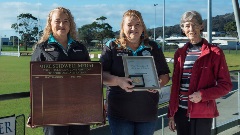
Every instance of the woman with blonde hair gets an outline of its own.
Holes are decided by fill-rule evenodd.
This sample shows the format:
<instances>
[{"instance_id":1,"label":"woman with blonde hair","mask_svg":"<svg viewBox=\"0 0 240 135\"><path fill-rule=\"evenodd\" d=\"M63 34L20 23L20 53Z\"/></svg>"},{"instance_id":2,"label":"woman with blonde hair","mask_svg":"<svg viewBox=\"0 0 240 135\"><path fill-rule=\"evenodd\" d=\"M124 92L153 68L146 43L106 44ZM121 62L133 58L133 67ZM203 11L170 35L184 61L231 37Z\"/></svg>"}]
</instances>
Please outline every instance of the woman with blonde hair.
<instances>
[{"instance_id":1,"label":"woman with blonde hair","mask_svg":"<svg viewBox=\"0 0 240 135\"><path fill-rule=\"evenodd\" d=\"M90 61L89 53L84 45L77 41L76 30L76 25L74 21L74 18L69 10L63 7L58 7L50 11L50 12L47 19L47 23L40 41L35 45L35 49L31 59L31 61ZM46 126L44 127L44 131L45 135L89 135L90 133L90 126L88 125L70 125L68 126ZM29 123L31 121L30 118L27 124L31 125L31 123Z\"/></svg>"},{"instance_id":2,"label":"woman with blonde hair","mask_svg":"<svg viewBox=\"0 0 240 135\"><path fill-rule=\"evenodd\" d=\"M120 34L118 39L110 40L104 47L100 60L103 66L103 83L108 86L108 92L109 90L108 99L108 118L110 126L111 132L114 135L153 135L155 130L155 126L157 118L158 105L159 97L159 93L157 90L137 91L133 91L134 85L131 84L132 80L126 76L125 78L122 56L153 56L159 78L160 85L163 86L169 81L169 77L168 73L170 72L164 56L159 45L155 41L150 41L147 32L143 19L140 12L135 10L129 10L124 13L122 20Z\"/></svg>"}]
</instances>

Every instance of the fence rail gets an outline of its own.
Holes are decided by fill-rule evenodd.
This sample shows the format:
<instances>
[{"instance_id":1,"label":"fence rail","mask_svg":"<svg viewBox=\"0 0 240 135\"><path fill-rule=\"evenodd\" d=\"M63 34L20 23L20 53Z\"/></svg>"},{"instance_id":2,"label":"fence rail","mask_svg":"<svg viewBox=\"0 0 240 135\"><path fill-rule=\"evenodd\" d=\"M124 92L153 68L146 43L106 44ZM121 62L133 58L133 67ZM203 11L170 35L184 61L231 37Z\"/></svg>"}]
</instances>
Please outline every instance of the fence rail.
<instances>
[{"instance_id":1,"label":"fence rail","mask_svg":"<svg viewBox=\"0 0 240 135\"><path fill-rule=\"evenodd\" d=\"M225 96L224 96L219 99L217 99L218 107L220 112L220 116L214 119L212 129L212 135L214 135L222 132L231 128L239 125L240 121L240 71L238 70L236 71L230 71L233 72L238 72L237 79L233 81L235 89L230 92ZM166 134L170 135L168 131L168 134L165 129L168 129L167 122L165 121L167 113L167 107L159 109L159 113L156 130L157 130L154 135L157 133L158 134L164 135L166 132ZM22 93L18 93L6 94L0 95L0 101L7 100L22 98L25 98L30 96L30 92L20 92ZM91 135L100 135L98 134L110 135L110 130L108 125L107 125L91 130ZM231 104L232 109L226 108ZM161 100L165 101L165 98ZM225 106L220 106L223 104ZM228 113L230 112L228 111L234 111L232 112ZM232 116L227 116L227 115L231 115ZM165 87L164 92L166 88ZM161 104L161 102L158 103ZM169 87L171 86L166 86ZM235 112L234 114L232 113Z\"/></svg>"},{"instance_id":2,"label":"fence rail","mask_svg":"<svg viewBox=\"0 0 240 135\"><path fill-rule=\"evenodd\" d=\"M25 98L30 96L30 92L22 92L20 93L16 93L6 94L0 95L0 101L7 100L16 99L21 98Z\"/></svg>"}]
</instances>

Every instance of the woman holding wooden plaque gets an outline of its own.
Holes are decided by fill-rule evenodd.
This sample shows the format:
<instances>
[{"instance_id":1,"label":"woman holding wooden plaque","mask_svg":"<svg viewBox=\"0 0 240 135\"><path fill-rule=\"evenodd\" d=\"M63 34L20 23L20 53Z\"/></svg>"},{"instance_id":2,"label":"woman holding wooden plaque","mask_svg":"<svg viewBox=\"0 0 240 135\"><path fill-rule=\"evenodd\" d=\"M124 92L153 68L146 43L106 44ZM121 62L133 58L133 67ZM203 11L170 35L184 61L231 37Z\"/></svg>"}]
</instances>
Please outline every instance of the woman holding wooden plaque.
<instances>
[{"instance_id":1,"label":"woman holding wooden plaque","mask_svg":"<svg viewBox=\"0 0 240 135\"><path fill-rule=\"evenodd\" d=\"M153 56L154 61L154 65L156 65L157 76L159 79L160 86L163 86L168 83L169 79L168 73L170 72L164 56L162 52L161 48L155 41L150 41L147 32L143 19L140 12L135 10L129 10L124 13L122 20L120 33L119 38L114 40L110 40L104 47L100 60L103 66L103 83L108 86L108 116L111 132L114 135L153 135L157 118L158 103L159 99L159 94L158 90L150 89L139 91L134 90L136 84L140 83L142 84L138 86L143 86L143 74L131 76L131 79L129 76L125 76L123 60L122 57L127 56L135 56L139 57L146 56Z\"/></svg>"},{"instance_id":2,"label":"woman holding wooden plaque","mask_svg":"<svg viewBox=\"0 0 240 135\"><path fill-rule=\"evenodd\" d=\"M34 53L33 53L31 61L90 61L89 53L84 45L77 41L77 36L76 25L73 17L71 13L68 9L62 7L58 7L49 12L47 23L42 37L38 43L35 47ZM50 126L45 126L43 127L45 135L90 135L90 125L75 125L61 126L62 125ZM30 116L28 123L29 126L35 126L30 124L31 118ZM62 108L63 110L66 108Z\"/></svg>"}]
</instances>

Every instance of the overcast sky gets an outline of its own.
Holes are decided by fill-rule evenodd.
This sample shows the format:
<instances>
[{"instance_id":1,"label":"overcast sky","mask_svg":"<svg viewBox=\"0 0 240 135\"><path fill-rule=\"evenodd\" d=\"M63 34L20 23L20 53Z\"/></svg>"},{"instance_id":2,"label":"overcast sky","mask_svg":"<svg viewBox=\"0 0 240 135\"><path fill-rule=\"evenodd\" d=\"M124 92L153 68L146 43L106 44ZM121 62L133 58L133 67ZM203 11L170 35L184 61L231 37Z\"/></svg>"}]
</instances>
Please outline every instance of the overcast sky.
<instances>
[{"instance_id":1,"label":"overcast sky","mask_svg":"<svg viewBox=\"0 0 240 135\"><path fill-rule=\"evenodd\" d=\"M137 10L141 12L147 28L154 28L155 21L155 9L156 11L156 27L162 26L163 22L163 0L0 0L0 7L1 10L0 15L0 37L9 37L13 35L17 35L11 27L11 23L12 24L17 22L17 16L22 13L29 13L36 17L39 17L40 21L40 25L44 28L46 23L46 19L49 11L56 7L61 6L65 7L71 10L78 28L82 26L82 25L89 24L96 20L97 17L104 16L108 18L105 22L109 23L113 27L113 31L116 31L120 29L120 25L123 13L129 9L133 9ZM196 10L202 14L203 19L207 19L208 5L208 0L165 0L165 26L171 26L179 23L181 16L185 11L190 10ZM233 12L232 0L212 0L212 16L221 15ZM154 4L159 4L155 7Z\"/></svg>"}]
</instances>

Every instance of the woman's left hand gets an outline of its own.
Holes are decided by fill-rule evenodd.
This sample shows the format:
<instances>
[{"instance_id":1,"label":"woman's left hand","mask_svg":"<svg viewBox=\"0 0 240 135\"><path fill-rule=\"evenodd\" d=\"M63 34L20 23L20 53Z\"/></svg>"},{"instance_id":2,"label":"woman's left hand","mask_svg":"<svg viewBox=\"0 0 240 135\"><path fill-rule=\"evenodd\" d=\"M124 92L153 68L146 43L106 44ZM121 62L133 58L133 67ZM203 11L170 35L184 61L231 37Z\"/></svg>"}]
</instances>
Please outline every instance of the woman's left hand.
<instances>
[{"instance_id":1,"label":"woman's left hand","mask_svg":"<svg viewBox=\"0 0 240 135\"><path fill-rule=\"evenodd\" d=\"M189 95L189 100L192 102L197 103L201 101L202 99L201 94L198 90L198 92L194 92L193 94Z\"/></svg>"}]
</instances>

